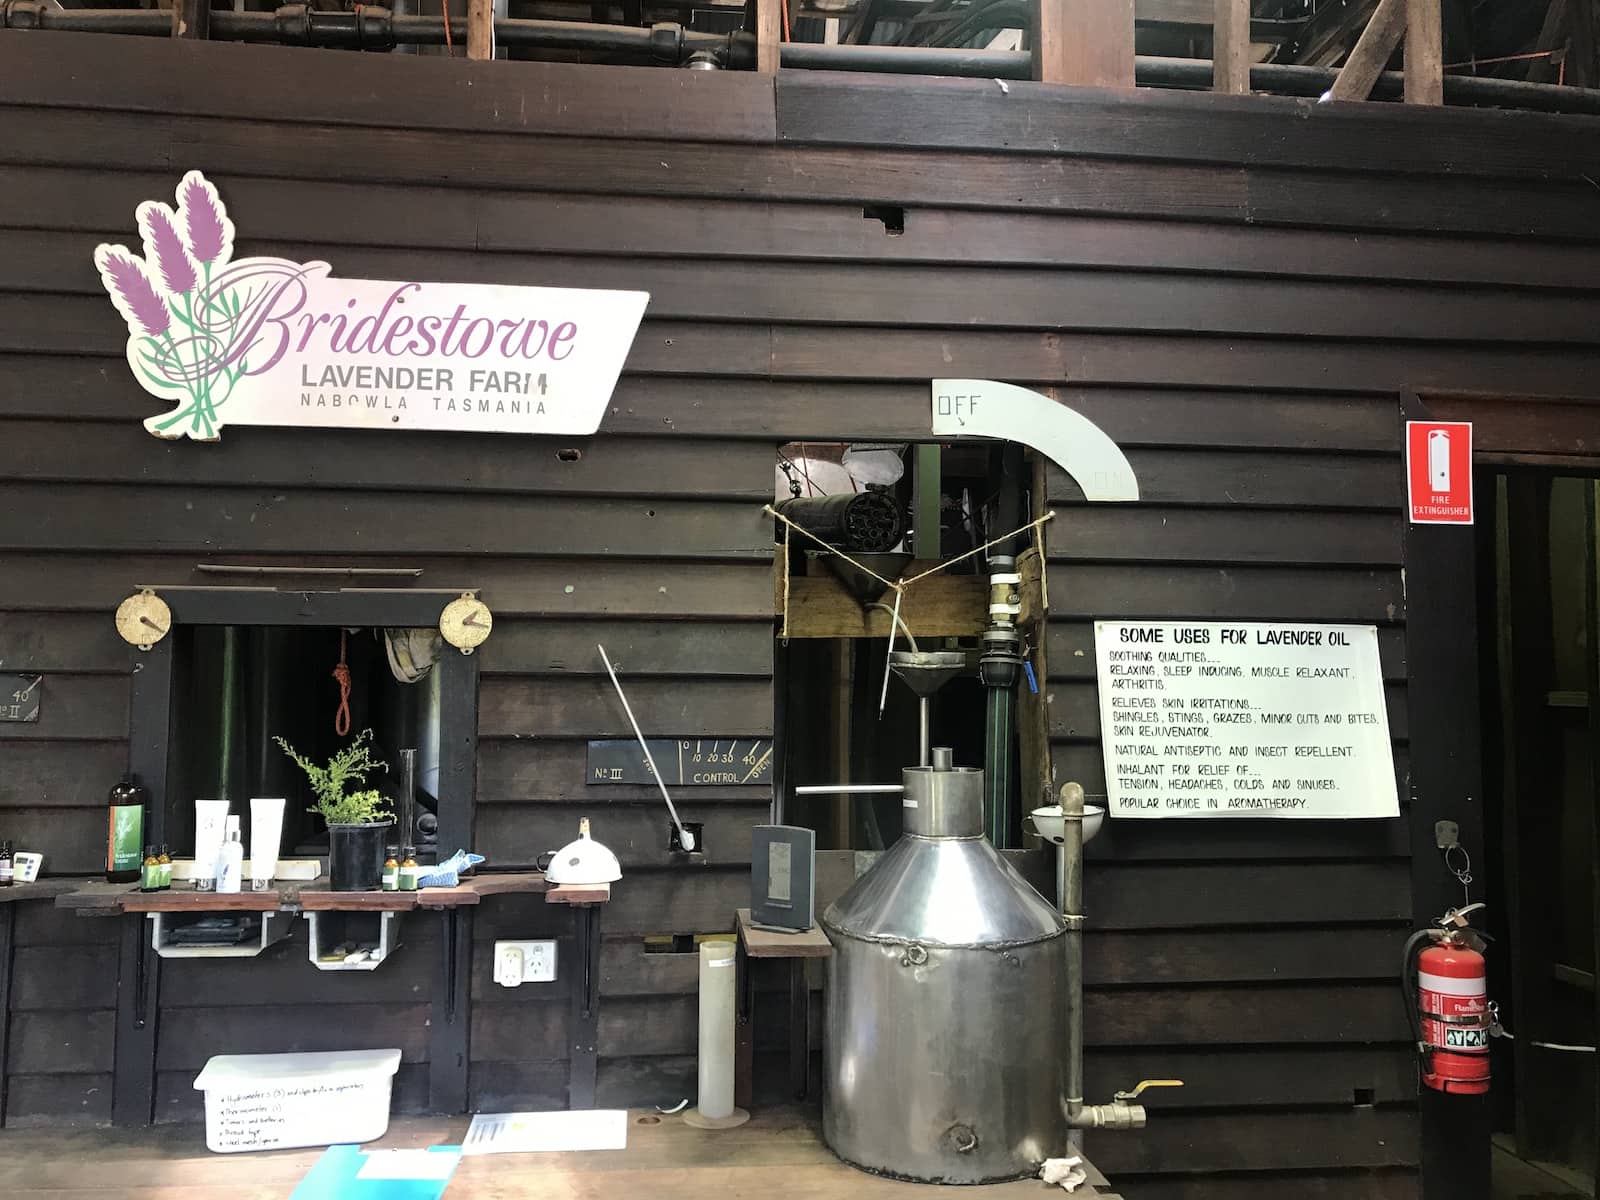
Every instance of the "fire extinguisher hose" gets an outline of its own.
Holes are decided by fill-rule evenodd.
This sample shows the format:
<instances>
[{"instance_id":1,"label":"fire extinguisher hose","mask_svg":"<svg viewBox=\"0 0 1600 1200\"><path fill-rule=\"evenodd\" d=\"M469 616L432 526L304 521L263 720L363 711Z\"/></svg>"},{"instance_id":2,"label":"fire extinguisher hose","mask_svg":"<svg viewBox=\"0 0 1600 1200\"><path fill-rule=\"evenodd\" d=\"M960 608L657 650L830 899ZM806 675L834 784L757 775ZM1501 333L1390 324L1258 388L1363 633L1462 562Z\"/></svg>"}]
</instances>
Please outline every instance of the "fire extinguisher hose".
<instances>
[{"instance_id":1,"label":"fire extinguisher hose","mask_svg":"<svg viewBox=\"0 0 1600 1200\"><path fill-rule=\"evenodd\" d=\"M1408 1023L1420 1054L1427 1055L1428 1049L1423 1043L1418 998L1419 985L1417 961L1419 949L1433 939L1433 930L1424 929L1414 932L1407 940L1403 948L1401 984Z\"/></svg>"}]
</instances>

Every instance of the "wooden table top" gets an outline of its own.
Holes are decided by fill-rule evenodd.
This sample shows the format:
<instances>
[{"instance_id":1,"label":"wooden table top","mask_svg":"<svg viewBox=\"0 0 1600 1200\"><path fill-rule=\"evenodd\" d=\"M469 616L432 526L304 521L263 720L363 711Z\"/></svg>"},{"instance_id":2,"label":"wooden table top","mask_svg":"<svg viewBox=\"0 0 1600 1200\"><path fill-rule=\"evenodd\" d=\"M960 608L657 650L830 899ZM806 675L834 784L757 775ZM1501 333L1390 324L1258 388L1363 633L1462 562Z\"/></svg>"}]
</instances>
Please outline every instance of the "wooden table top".
<instances>
[{"instance_id":1,"label":"wooden table top","mask_svg":"<svg viewBox=\"0 0 1600 1200\"><path fill-rule=\"evenodd\" d=\"M0 904L42 899L51 899L73 890L80 884L81 880L66 878L50 878L28 883L15 883L7 887L0 887Z\"/></svg>"},{"instance_id":2,"label":"wooden table top","mask_svg":"<svg viewBox=\"0 0 1600 1200\"><path fill-rule=\"evenodd\" d=\"M455 886L406 891L341 892L332 890L325 878L307 882L285 881L264 892L244 891L237 893L200 892L188 886L177 886L157 892L141 892L137 885L109 884L101 880L48 881L60 885L39 895L54 895L57 906L74 910L81 915L115 915L121 913L230 911L409 911L419 908L439 909L479 904L487 896L517 893L544 893L548 903L575 905L601 904L609 901L610 885L588 887L551 885L540 872L501 872L469 876ZM16 885L16 891L41 885Z\"/></svg>"},{"instance_id":3,"label":"wooden table top","mask_svg":"<svg viewBox=\"0 0 1600 1200\"><path fill-rule=\"evenodd\" d=\"M825 934L814 924L806 931L788 933L754 926L749 909L742 908L735 911L739 937L747 955L752 958L822 958L831 955L832 947Z\"/></svg>"}]
</instances>

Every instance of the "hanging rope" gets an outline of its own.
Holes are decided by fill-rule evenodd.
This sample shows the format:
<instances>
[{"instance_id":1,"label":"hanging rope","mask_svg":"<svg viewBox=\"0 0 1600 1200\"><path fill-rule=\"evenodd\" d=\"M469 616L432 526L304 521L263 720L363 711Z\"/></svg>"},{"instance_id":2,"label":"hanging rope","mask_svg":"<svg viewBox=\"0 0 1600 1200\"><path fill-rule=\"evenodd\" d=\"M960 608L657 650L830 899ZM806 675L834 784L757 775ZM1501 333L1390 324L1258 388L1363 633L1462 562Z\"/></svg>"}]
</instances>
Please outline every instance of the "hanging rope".
<instances>
[{"instance_id":1,"label":"hanging rope","mask_svg":"<svg viewBox=\"0 0 1600 1200\"><path fill-rule=\"evenodd\" d=\"M905 580L893 581L885 578L783 515L770 504L764 506L763 511L784 524L784 558L782 636L787 638L789 609L789 562L788 555L791 529L814 541L824 552L837 556L871 578L895 591L894 610L897 614L905 588L945 570L994 546L1007 542L1025 533L1033 533L1042 548L1041 528L1056 516L1054 509L1028 523ZM890 639L892 647L895 621L892 617Z\"/></svg>"},{"instance_id":2,"label":"hanging rope","mask_svg":"<svg viewBox=\"0 0 1600 1200\"><path fill-rule=\"evenodd\" d=\"M340 698L334 721L336 734L341 737L348 736L351 726L351 716L349 706L349 700L351 688L351 674L347 661L347 631L340 629L340 655L339 660L332 673L340 688Z\"/></svg>"},{"instance_id":3,"label":"hanging rope","mask_svg":"<svg viewBox=\"0 0 1600 1200\"><path fill-rule=\"evenodd\" d=\"M763 511L816 543L821 549L842 559L873 579L884 584L886 588L903 589L923 579L943 571L996 545L1009 541L1022 534L1030 532L1054 519L1056 514L1053 510L1030 522L920 573L912 578L899 581L888 580L837 548L830 545L812 533L783 515L770 505L765 505Z\"/></svg>"}]
</instances>

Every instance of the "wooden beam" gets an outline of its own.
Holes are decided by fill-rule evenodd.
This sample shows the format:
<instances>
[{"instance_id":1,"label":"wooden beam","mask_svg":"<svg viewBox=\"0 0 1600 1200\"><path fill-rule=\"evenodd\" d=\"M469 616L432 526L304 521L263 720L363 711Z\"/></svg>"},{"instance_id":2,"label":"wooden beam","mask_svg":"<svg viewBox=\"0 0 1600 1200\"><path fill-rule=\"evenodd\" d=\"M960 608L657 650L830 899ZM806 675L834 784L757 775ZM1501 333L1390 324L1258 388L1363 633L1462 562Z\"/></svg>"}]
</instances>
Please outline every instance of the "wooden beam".
<instances>
[{"instance_id":1,"label":"wooden beam","mask_svg":"<svg viewBox=\"0 0 1600 1200\"><path fill-rule=\"evenodd\" d=\"M1367 100L1378 78L1404 35L1407 22L1407 0L1382 0L1326 96L1333 100Z\"/></svg>"},{"instance_id":2,"label":"wooden beam","mask_svg":"<svg viewBox=\"0 0 1600 1200\"><path fill-rule=\"evenodd\" d=\"M887 638L891 616L883 607L862 607L838 580L819 567L816 576L790 575L789 582L787 635L791 638ZM915 637L976 637L987 624L988 585L985 577L941 573L920 581L906 590L900 615ZM775 605L781 616L784 602L782 568L777 569ZM905 576L909 577L936 564L918 559L907 566ZM893 594L887 593L882 603L892 606Z\"/></svg>"},{"instance_id":3,"label":"wooden beam","mask_svg":"<svg viewBox=\"0 0 1600 1200\"><path fill-rule=\"evenodd\" d=\"M172 37L180 39L209 39L210 0L175 0L171 7L172 23Z\"/></svg>"},{"instance_id":4,"label":"wooden beam","mask_svg":"<svg viewBox=\"0 0 1600 1200\"><path fill-rule=\"evenodd\" d=\"M1251 13L1251 0L1215 0L1213 34L1214 90L1232 94L1249 93L1249 75L1251 63L1250 29Z\"/></svg>"},{"instance_id":5,"label":"wooden beam","mask_svg":"<svg viewBox=\"0 0 1600 1200\"><path fill-rule=\"evenodd\" d=\"M759 73L775 75L779 71L781 46L783 38L782 0L754 0L757 13L757 69Z\"/></svg>"},{"instance_id":6,"label":"wooden beam","mask_svg":"<svg viewBox=\"0 0 1600 1200\"><path fill-rule=\"evenodd\" d=\"M1404 99L1409 104L1443 105L1443 61L1441 0L1408 0L1404 64Z\"/></svg>"},{"instance_id":7,"label":"wooden beam","mask_svg":"<svg viewBox=\"0 0 1600 1200\"><path fill-rule=\"evenodd\" d=\"M1135 55L1134 46L1135 0L1039 0L1038 27L1033 38L1033 78L1044 82L1103 87L1135 87Z\"/></svg>"},{"instance_id":8,"label":"wooden beam","mask_svg":"<svg viewBox=\"0 0 1600 1200\"><path fill-rule=\"evenodd\" d=\"M467 22L467 57L473 60L487 60L494 57L494 35L493 31L494 11L493 0L469 0Z\"/></svg>"}]
</instances>

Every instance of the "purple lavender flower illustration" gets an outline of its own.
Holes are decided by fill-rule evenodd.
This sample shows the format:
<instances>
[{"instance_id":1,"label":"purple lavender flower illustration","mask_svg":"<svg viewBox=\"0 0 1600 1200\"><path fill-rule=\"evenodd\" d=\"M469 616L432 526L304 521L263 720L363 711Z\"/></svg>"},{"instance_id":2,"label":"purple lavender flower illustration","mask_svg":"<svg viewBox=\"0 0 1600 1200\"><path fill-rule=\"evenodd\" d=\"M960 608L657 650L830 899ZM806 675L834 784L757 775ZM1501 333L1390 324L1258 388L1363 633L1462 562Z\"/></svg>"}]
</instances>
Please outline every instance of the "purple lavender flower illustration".
<instances>
[{"instance_id":1,"label":"purple lavender flower illustration","mask_svg":"<svg viewBox=\"0 0 1600 1200\"><path fill-rule=\"evenodd\" d=\"M213 186L197 171L191 171L184 176L178 191L179 206L185 222L189 246L196 261L202 264L211 264L224 257L232 246L232 228Z\"/></svg>"},{"instance_id":2,"label":"purple lavender flower illustration","mask_svg":"<svg viewBox=\"0 0 1600 1200\"><path fill-rule=\"evenodd\" d=\"M172 319L166 301L157 291L135 257L124 247L119 245L102 246L96 251L96 261L116 307L131 329L135 328L152 337L159 337L167 333Z\"/></svg>"},{"instance_id":3,"label":"purple lavender flower illustration","mask_svg":"<svg viewBox=\"0 0 1600 1200\"><path fill-rule=\"evenodd\" d=\"M174 216L166 206L153 202L147 202L138 208L138 223L144 238L147 262L154 264L167 291L174 296L188 293L196 287L198 280L196 267L174 223Z\"/></svg>"}]
</instances>

